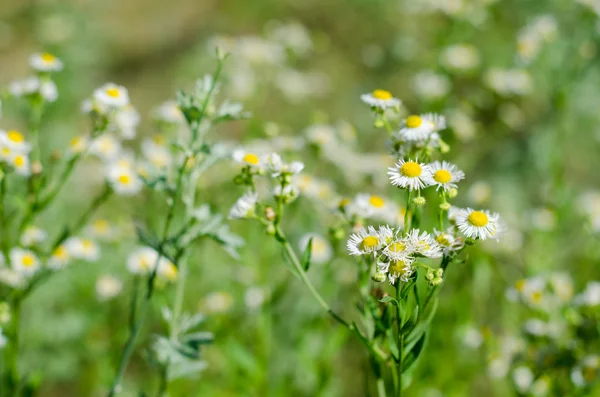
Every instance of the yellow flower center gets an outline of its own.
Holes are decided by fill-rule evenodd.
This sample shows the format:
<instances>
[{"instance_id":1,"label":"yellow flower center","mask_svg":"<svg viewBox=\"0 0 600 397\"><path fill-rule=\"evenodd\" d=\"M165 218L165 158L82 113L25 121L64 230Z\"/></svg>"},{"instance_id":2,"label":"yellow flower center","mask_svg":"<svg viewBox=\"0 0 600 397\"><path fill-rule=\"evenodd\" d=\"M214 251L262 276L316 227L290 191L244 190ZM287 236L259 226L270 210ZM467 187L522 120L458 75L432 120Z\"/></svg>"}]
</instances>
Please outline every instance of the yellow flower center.
<instances>
[{"instance_id":1,"label":"yellow flower center","mask_svg":"<svg viewBox=\"0 0 600 397\"><path fill-rule=\"evenodd\" d=\"M164 136L160 135L156 135L152 137L152 141L158 145L164 145L166 142L166 140Z\"/></svg>"},{"instance_id":2,"label":"yellow flower center","mask_svg":"<svg viewBox=\"0 0 600 397\"><path fill-rule=\"evenodd\" d=\"M49 53L43 53L42 55L41 53L41 58L44 62L48 63L52 63L53 62L56 60L56 57L53 55Z\"/></svg>"},{"instance_id":3,"label":"yellow flower center","mask_svg":"<svg viewBox=\"0 0 600 397\"><path fill-rule=\"evenodd\" d=\"M177 278L178 272L177 268L176 268L173 263L169 264L165 273L166 278L170 280L174 280Z\"/></svg>"},{"instance_id":4,"label":"yellow flower center","mask_svg":"<svg viewBox=\"0 0 600 397\"><path fill-rule=\"evenodd\" d=\"M343 208L347 206L350 202L350 200L346 198L345 198L341 200L340 201L338 205L340 208Z\"/></svg>"},{"instance_id":5,"label":"yellow flower center","mask_svg":"<svg viewBox=\"0 0 600 397\"><path fill-rule=\"evenodd\" d=\"M533 292L531 297L533 302L535 303L539 303L541 301L542 297L542 293L540 291L537 291Z\"/></svg>"},{"instance_id":6,"label":"yellow flower center","mask_svg":"<svg viewBox=\"0 0 600 397\"><path fill-rule=\"evenodd\" d=\"M149 267L150 266L149 261L148 261L144 258L143 257L140 261L140 268L143 270L147 270Z\"/></svg>"},{"instance_id":7,"label":"yellow flower center","mask_svg":"<svg viewBox=\"0 0 600 397\"><path fill-rule=\"evenodd\" d=\"M422 168L421 167L418 163L414 162L406 162L401 166L400 170L401 174L407 177L412 178L418 177L420 176L422 172Z\"/></svg>"},{"instance_id":8,"label":"yellow flower center","mask_svg":"<svg viewBox=\"0 0 600 397\"><path fill-rule=\"evenodd\" d=\"M28 254L27 254L22 257L22 262L23 266L28 267L34 266L35 260L32 255Z\"/></svg>"},{"instance_id":9,"label":"yellow flower center","mask_svg":"<svg viewBox=\"0 0 600 397\"><path fill-rule=\"evenodd\" d=\"M390 266L389 269L390 272L396 275L401 276L405 274L407 270L407 267L404 261L392 261Z\"/></svg>"},{"instance_id":10,"label":"yellow flower center","mask_svg":"<svg viewBox=\"0 0 600 397\"><path fill-rule=\"evenodd\" d=\"M405 123L408 128L417 128L421 125L423 121L420 116L416 115L411 115L406 119Z\"/></svg>"},{"instance_id":11,"label":"yellow flower center","mask_svg":"<svg viewBox=\"0 0 600 397\"><path fill-rule=\"evenodd\" d=\"M24 141L24 139L23 135L19 132L15 130L10 130L12 131L8 131L7 136L11 141L16 143L20 143Z\"/></svg>"},{"instance_id":12,"label":"yellow flower center","mask_svg":"<svg viewBox=\"0 0 600 397\"><path fill-rule=\"evenodd\" d=\"M387 249L392 252L397 253L404 251L405 251L406 247L406 246L404 243L397 241L390 244Z\"/></svg>"},{"instance_id":13,"label":"yellow flower center","mask_svg":"<svg viewBox=\"0 0 600 397\"><path fill-rule=\"evenodd\" d=\"M107 95L113 98L116 98L120 96L120 90L117 88L109 88L105 91Z\"/></svg>"},{"instance_id":14,"label":"yellow flower center","mask_svg":"<svg viewBox=\"0 0 600 397\"><path fill-rule=\"evenodd\" d=\"M87 239L82 241L82 244L85 250L89 250L89 249L93 248L93 244L89 239L88 241Z\"/></svg>"},{"instance_id":15,"label":"yellow flower center","mask_svg":"<svg viewBox=\"0 0 600 397\"><path fill-rule=\"evenodd\" d=\"M60 246L56 248L53 253L53 256L58 258L61 259L67 259L68 257L68 251L62 246Z\"/></svg>"},{"instance_id":16,"label":"yellow flower center","mask_svg":"<svg viewBox=\"0 0 600 397\"><path fill-rule=\"evenodd\" d=\"M434 180L439 183L445 184L451 181L452 177L450 172L446 170L442 169L437 171L436 171L434 175Z\"/></svg>"},{"instance_id":17,"label":"yellow flower center","mask_svg":"<svg viewBox=\"0 0 600 397\"><path fill-rule=\"evenodd\" d=\"M16 156L14 159L14 165L17 167L21 167L25 164L25 160L23 156Z\"/></svg>"},{"instance_id":18,"label":"yellow flower center","mask_svg":"<svg viewBox=\"0 0 600 397\"><path fill-rule=\"evenodd\" d=\"M104 233L109 231L109 222L103 219L99 219L95 221L93 225L93 228L98 232Z\"/></svg>"},{"instance_id":19,"label":"yellow flower center","mask_svg":"<svg viewBox=\"0 0 600 397\"><path fill-rule=\"evenodd\" d=\"M321 253L325 252L327 248L327 244L321 239L318 239L314 238L312 244L312 252L317 253Z\"/></svg>"},{"instance_id":20,"label":"yellow flower center","mask_svg":"<svg viewBox=\"0 0 600 397\"><path fill-rule=\"evenodd\" d=\"M383 199L381 197L377 196L371 196L369 200L369 203L373 206L377 208L381 208L383 207L385 203Z\"/></svg>"},{"instance_id":21,"label":"yellow flower center","mask_svg":"<svg viewBox=\"0 0 600 397\"><path fill-rule=\"evenodd\" d=\"M377 247L379 245L379 241L378 237L372 236L366 236L361 243L361 248L364 250L370 250Z\"/></svg>"},{"instance_id":22,"label":"yellow flower center","mask_svg":"<svg viewBox=\"0 0 600 397\"><path fill-rule=\"evenodd\" d=\"M10 149L6 147L4 148L2 148L2 153L5 157L6 156L10 155Z\"/></svg>"},{"instance_id":23,"label":"yellow flower center","mask_svg":"<svg viewBox=\"0 0 600 397\"><path fill-rule=\"evenodd\" d=\"M389 91L385 90L377 89L373 91L372 96L377 99L382 100L387 100L392 99L392 95Z\"/></svg>"},{"instance_id":24,"label":"yellow flower center","mask_svg":"<svg viewBox=\"0 0 600 397\"><path fill-rule=\"evenodd\" d=\"M259 163L259 159L256 155L251 153L247 153L243 158L242 160L246 163L252 165L258 165Z\"/></svg>"},{"instance_id":25,"label":"yellow flower center","mask_svg":"<svg viewBox=\"0 0 600 397\"><path fill-rule=\"evenodd\" d=\"M487 216L484 212L478 211L473 211L468 217L468 222L472 225L476 227L483 227L487 225L489 221Z\"/></svg>"},{"instance_id":26,"label":"yellow flower center","mask_svg":"<svg viewBox=\"0 0 600 397\"><path fill-rule=\"evenodd\" d=\"M515 287L517 291L522 292L524 289L526 284L526 280L524 279L520 279L515 283Z\"/></svg>"},{"instance_id":27,"label":"yellow flower center","mask_svg":"<svg viewBox=\"0 0 600 397\"><path fill-rule=\"evenodd\" d=\"M447 234L441 234L436 237L436 241L440 244L445 246L449 246L450 244L450 240Z\"/></svg>"},{"instance_id":28,"label":"yellow flower center","mask_svg":"<svg viewBox=\"0 0 600 397\"><path fill-rule=\"evenodd\" d=\"M129 175L123 174L118 177L118 181L122 184L126 185L130 183L131 181L131 179Z\"/></svg>"}]
</instances>

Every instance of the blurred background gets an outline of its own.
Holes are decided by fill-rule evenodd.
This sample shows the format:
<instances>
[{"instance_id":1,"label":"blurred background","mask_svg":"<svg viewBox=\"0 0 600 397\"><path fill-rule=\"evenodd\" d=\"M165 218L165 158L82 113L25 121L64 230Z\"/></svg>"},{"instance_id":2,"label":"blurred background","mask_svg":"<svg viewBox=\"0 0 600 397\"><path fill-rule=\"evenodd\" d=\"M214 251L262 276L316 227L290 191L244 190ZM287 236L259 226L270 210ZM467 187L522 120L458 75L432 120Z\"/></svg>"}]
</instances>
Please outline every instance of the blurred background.
<instances>
[{"instance_id":1,"label":"blurred background","mask_svg":"<svg viewBox=\"0 0 600 397\"><path fill-rule=\"evenodd\" d=\"M501 369L488 365L499 356L503 338L518 334L532 310L506 298L506 291L526 276L559 274L566 276L575 296L592 280L600 280L600 177L600 112L599 1L477 0L258 0L254 1L228 0L0 0L0 87L28 75L28 55L46 50L62 58L66 68L55 77L60 97L45 117L41 137L48 154L88 128L79 104L107 80L128 87L132 102L142 116L136 140L153 135L152 110L215 68L214 46L232 53L225 68L223 94L242 103L254 116L216 130L213 139L274 147L306 163L306 174L327 182L323 188L345 197L361 192L386 195L401 203L404 198L387 185L385 133L373 127L373 117L358 96L377 88L387 89L403 101L404 114L433 111L445 114L450 126L444 138L452 148L449 158L468 174L457 203L463 206L487 207L502 214L510 229L500 243L486 243L469 253L469 261L448 272L429 344L407 395L428 397L534 395L532 391L516 390L507 363ZM282 264L281 251L252 223L233 223L233 230L247 240L237 261L210 242L199 244L193 257L186 295L186 308L207 314L205 329L215 334L215 344L205 350L206 368L197 379L173 381L171 396L370 396L369 365L358 342L343 329L334 326ZM123 262L136 243L134 233L124 232L125 237L108 243L99 264L80 266L55 277L25 303L23 366L42 383L41 397L102 396L127 333L118 325L126 323L129 279ZM334 247L339 257L310 271L332 305L353 316L352 264L339 241ZM46 226L81 210L80 196L93 196L101 177L92 163L69 181L71 192L41 220ZM224 214L241 192L231 182L235 168L223 162L203 180L202 198ZM297 243L306 231L327 235L324 201L299 200L287 221L288 233ZM149 335L164 328L156 308L129 371L124 396L137 396L134 384L150 390L155 381L143 358ZM132 219L123 216L124 208L146 217L156 206L150 197L133 200L111 200L99 216L126 229ZM122 291L111 299L98 299L97 279L108 273L122 280ZM1 128L26 128L18 105L4 104ZM592 334L584 351L598 355L597 334ZM157 297L157 308L173 295L165 287ZM326 144L334 136L338 150Z\"/></svg>"}]
</instances>

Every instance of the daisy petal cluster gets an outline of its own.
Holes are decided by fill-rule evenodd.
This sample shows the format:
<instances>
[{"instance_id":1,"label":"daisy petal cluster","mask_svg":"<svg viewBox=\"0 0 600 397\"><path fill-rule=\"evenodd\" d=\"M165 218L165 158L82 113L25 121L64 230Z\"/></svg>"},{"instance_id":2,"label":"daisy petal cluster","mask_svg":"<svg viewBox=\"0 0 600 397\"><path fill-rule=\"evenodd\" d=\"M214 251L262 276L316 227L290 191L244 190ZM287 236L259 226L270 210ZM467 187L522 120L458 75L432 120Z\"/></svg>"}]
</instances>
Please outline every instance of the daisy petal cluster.
<instances>
[{"instance_id":1,"label":"daisy petal cluster","mask_svg":"<svg viewBox=\"0 0 600 397\"><path fill-rule=\"evenodd\" d=\"M0 162L7 164L18 175L26 177L30 175L31 171L29 155L31 148L31 144L26 141L24 134L16 130L11 130L5 131L0 128Z\"/></svg>"}]
</instances>

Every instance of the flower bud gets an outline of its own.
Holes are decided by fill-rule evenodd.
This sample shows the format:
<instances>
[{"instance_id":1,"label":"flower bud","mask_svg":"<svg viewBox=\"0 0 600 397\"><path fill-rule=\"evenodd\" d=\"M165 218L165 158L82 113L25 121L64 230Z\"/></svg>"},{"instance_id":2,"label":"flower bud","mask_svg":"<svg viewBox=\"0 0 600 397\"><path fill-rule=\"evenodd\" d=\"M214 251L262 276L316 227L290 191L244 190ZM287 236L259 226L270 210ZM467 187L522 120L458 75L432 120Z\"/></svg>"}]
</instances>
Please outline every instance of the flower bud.
<instances>
[{"instance_id":1,"label":"flower bud","mask_svg":"<svg viewBox=\"0 0 600 397\"><path fill-rule=\"evenodd\" d=\"M264 211L265 217L267 220L271 221L275 220L276 216L276 214L272 207L266 207Z\"/></svg>"},{"instance_id":2,"label":"flower bud","mask_svg":"<svg viewBox=\"0 0 600 397\"><path fill-rule=\"evenodd\" d=\"M41 163L42 162L36 161L31 165L31 170L32 174L37 175L41 174L43 170L43 167Z\"/></svg>"},{"instance_id":3,"label":"flower bud","mask_svg":"<svg viewBox=\"0 0 600 397\"><path fill-rule=\"evenodd\" d=\"M443 280L442 278L438 277L430 281L430 285L433 286L437 286L441 284L442 284Z\"/></svg>"},{"instance_id":4,"label":"flower bud","mask_svg":"<svg viewBox=\"0 0 600 397\"><path fill-rule=\"evenodd\" d=\"M377 272L373 274L372 273L371 279L376 282L384 282L386 279L386 274L382 272Z\"/></svg>"},{"instance_id":5,"label":"flower bud","mask_svg":"<svg viewBox=\"0 0 600 397\"><path fill-rule=\"evenodd\" d=\"M440 278L443 276L444 270L442 268L438 268L436 271L436 276Z\"/></svg>"},{"instance_id":6,"label":"flower bud","mask_svg":"<svg viewBox=\"0 0 600 397\"><path fill-rule=\"evenodd\" d=\"M379 128L380 128L384 126L384 121L382 119L378 118L377 118L374 123L374 127Z\"/></svg>"},{"instance_id":7,"label":"flower bud","mask_svg":"<svg viewBox=\"0 0 600 397\"><path fill-rule=\"evenodd\" d=\"M420 207L425 205L426 204L426 200L424 197L420 196L416 197L412 200L414 206L416 207Z\"/></svg>"},{"instance_id":8,"label":"flower bud","mask_svg":"<svg viewBox=\"0 0 600 397\"><path fill-rule=\"evenodd\" d=\"M458 194L458 190L456 188L452 188L448 190L447 194L450 199L455 198Z\"/></svg>"},{"instance_id":9,"label":"flower bud","mask_svg":"<svg viewBox=\"0 0 600 397\"><path fill-rule=\"evenodd\" d=\"M451 207L451 204L446 202L445 203L441 203L439 206L440 209L444 211L449 211Z\"/></svg>"},{"instance_id":10,"label":"flower bud","mask_svg":"<svg viewBox=\"0 0 600 397\"><path fill-rule=\"evenodd\" d=\"M269 224L266 228L265 230L266 234L270 236L274 236L276 233L276 228L273 224Z\"/></svg>"},{"instance_id":11,"label":"flower bud","mask_svg":"<svg viewBox=\"0 0 600 397\"><path fill-rule=\"evenodd\" d=\"M430 269L429 269L426 274L426 279L430 281L434 279L435 276L432 270Z\"/></svg>"}]
</instances>

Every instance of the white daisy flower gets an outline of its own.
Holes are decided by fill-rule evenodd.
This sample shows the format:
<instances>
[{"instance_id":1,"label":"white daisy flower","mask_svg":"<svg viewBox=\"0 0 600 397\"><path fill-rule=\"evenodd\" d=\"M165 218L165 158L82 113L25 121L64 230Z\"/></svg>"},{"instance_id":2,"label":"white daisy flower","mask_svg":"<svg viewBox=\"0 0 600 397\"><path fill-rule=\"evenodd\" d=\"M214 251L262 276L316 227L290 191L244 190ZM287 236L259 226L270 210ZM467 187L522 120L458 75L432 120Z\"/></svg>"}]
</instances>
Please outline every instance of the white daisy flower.
<instances>
[{"instance_id":1,"label":"white daisy flower","mask_svg":"<svg viewBox=\"0 0 600 397\"><path fill-rule=\"evenodd\" d=\"M418 229L413 229L407 234L407 239L410 243L410 245L415 253L426 257L433 258L438 258L442 256L442 249L436 241L430 234L425 231L422 232Z\"/></svg>"},{"instance_id":2,"label":"white daisy flower","mask_svg":"<svg viewBox=\"0 0 600 397\"><path fill-rule=\"evenodd\" d=\"M117 85L113 83L108 83L95 90L94 95L94 99L102 105L115 108L127 106L129 103L129 98L127 89L125 87Z\"/></svg>"},{"instance_id":3,"label":"white daisy flower","mask_svg":"<svg viewBox=\"0 0 600 397\"><path fill-rule=\"evenodd\" d=\"M94 242L88 239L76 237L71 237L65 241L64 245L68 252L73 258L86 261L97 261L100 256L100 249L98 245Z\"/></svg>"},{"instance_id":4,"label":"white daisy flower","mask_svg":"<svg viewBox=\"0 0 600 397\"><path fill-rule=\"evenodd\" d=\"M2 267L0 270L0 283L11 287L12 288L21 288L25 285L26 279L26 275L12 268Z\"/></svg>"},{"instance_id":5,"label":"white daisy flower","mask_svg":"<svg viewBox=\"0 0 600 397\"><path fill-rule=\"evenodd\" d=\"M12 269L18 273L24 276L29 276L37 272L40 268L40 262L38 258L35 253L29 250L18 248L13 248L9 253L11 265Z\"/></svg>"},{"instance_id":6,"label":"white daisy flower","mask_svg":"<svg viewBox=\"0 0 600 397\"><path fill-rule=\"evenodd\" d=\"M142 143L141 147L143 156L147 159L150 164L157 169L164 169L169 168L173 161L173 157L167 145L157 142L157 139L146 138Z\"/></svg>"},{"instance_id":7,"label":"white daisy flower","mask_svg":"<svg viewBox=\"0 0 600 397\"><path fill-rule=\"evenodd\" d=\"M427 186L432 174L430 166L425 164L410 160L406 161L402 159L394 167L388 168L388 174L392 185L402 188L406 188L410 190L418 190Z\"/></svg>"},{"instance_id":8,"label":"white daisy flower","mask_svg":"<svg viewBox=\"0 0 600 397\"><path fill-rule=\"evenodd\" d=\"M96 291L96 295L99 301L105 301L110 300L114 298L120 294L122 290L123 284L121 280L113 276L108 275L104 275L99 277L96 283L95 287Z\"/></svg>"},{"instance_id":9,"label":"white daisy flower","mask_svg":"<svg viewBox=\"0 0 600 397\"><path fill-rule=\"evenodd\" d=\"M375 252L381 248L384 243L382 240L380 235L373 226L369 226L368 229L361 228L357 233L353 233L347 242L347 249L351 255L356 256Z\"/></svg>"},{"instance_id":10,"label":"white daisy flower","mask_svg":"<svg viewBox=\"0 0 600 397\"><path fill-rule=\"evenodd\" d=\"M150 247L141 247L129 255L127 261L127 268L131 273L140 275L147 274L153 271L154 267L157 266L158 258L158 252Z\"/></svg>"},{"instance_id":11,"label":"white daisy flower","mask_svg":"<svg viewBox=\"0 0 600 397\"><path fill-rule=\"evenodd\" d=\"M22 133L16 130L12 130L6 131L0 129L0 148L2 149L6 148L10 149L6 157L14 152L27 154L31 150L31 146L25 139Z\"/></svg>"},{"instance_id":12,"label":"white daisy flower","mask_svg":"<svg viewBox=\"0 0 600 397\"><path fill-rule=\"evenodd\" d=\"M395 284L398 279L403 282L408 282L414 271L412 264L414 260L410 258L406 258L402 260L395 260L387 263L383 262L379 262L377 265L378 272L386 273L391 284Z\"/></svg>"},{"instance_id":13,"label":"white daisy flower","mask_svg":"<svg viewBox=\"0 0 600 397\"><path fill-rule=\"evenodd\" d=\"M21 236L20 241L21 245L25 247L30 247L41 243L46 240L47 236L47 232L40 228L33 226L28 226L23 232Z\"/></svg>"},{"instance_id":14,"label":"white daisy flower","mask_svg":"<svg viewBox=\"0 0 600 397\"><path fill-rule=\"evenodd\" d=\"M346 213L351 216L355 215L364 218L385 218L390 210L390 205L381 196L362 193L357 195L354 199L345 206Z\"/></svg>"},{"instance_id":15,"label":"white daisy flower","mask_svg":"<svg viewBox=\"0 0 600 397\"><path fill-rule=\"evenodd\" d=\"M56 270L61 269L67 266L71 259L71 254L69 250L65 244L61 244L52 253L47 263L48 268Z\"/></svg>"},{"instance_id":16,"label":"white daisy flower","mask_svg":"<svg viewBox=\"0 0 600 397\"><path fill-rule=\"evenodd\" d=\"M231 209L229 213L229 219L240 219L247 218L255 214L255 210L256 204L258 200L258 194L251 192L249 192L237 200L233 207Z\"/></svg>"},{"instance_id":17,"label":"white daisy flower","mask_svg":"<svg viewBox=\"0 0 600 397\"><path fill-rule=\"evenodd\" d=\"M68 151L71 155L75 155L80 154L87 150L87 149L90 145L90 141L88 137L86 136L75 136L70 140L69 145Z\"/></svg>"},{"instance_id":18,"label":"white daisy flower","mask_svg":"<svg viewBox=\"0 0 600 397\"><path fill-rule=\"evenodd\" d=\"M214 292L209 294L205 297L201 303L203 311L211 313L221 313L226 312L230 309L233 304L233 297L229 294L225 292Z\"/></svg>"},{"instance_id":19,"label":"white daisy flower","mask_svg":"<svg viewBox=\"0 0 600 397\"><path fill-rule=\"evenodd\" d=\"M266 292L263 288L254 286L255 287L249 287L246 291L244 295L244 300L245 304L248 309L253 310L260 308L263 304L267 296Z\"/></svg>"},{"instance_id":20,"label":"white daisy flower","mask_svg":"<svg viewBox=\"0 0 600 397\"><path fill-rule=\"evenodd\" d=\"M31 170L29 158L26 154L15 153L8 159L8 163L13 166L17 174L22 176L27 177L31 174Z\"/></svg>"},{"instance_id":21,"label":"white daisy flower","mask_svg":"<svg viewBox=\"0 0 600 397\"><path fill-rule=\"evenodd\" d=\"M579 305L593 307L600 306L600 282L596 281L592 281L587 284L583 292L577 296L576 295L575 302Z\"/></svg>"},{"instance_id":22,"label":"white daisy flower","mask_svg":"<svg viewBox=\"0 0 600 397\"><path fill-rule=\"evenodd\" d=\"M127 196L134 195L140 192L143 186L143 182L133 168L116 165L112 165L108 167L107 174L107 180L110 184L114 192L118 194Z\"/></svg>"},{"instance_id":23,"label":"white daisy flower","mask_svg":"<svg viewBox=\"0 0 600 397\"><path fill-rule=\"evenodd\" d=\"M320 264L326 263L331 260L333 254L333 250L328 240L322 236L318 234L306 234L299 240L299 247L302 252L305 251L309 241L312 237L311 254L311 263Z\"/></svg>"},{"instance_id":24,"label":"white daisy flower","mask_svg":"<svg viewBox=\"0 0 600 397\"><path fill-rule=\"evenodd\" d=\"M434 132L438 132L442 130L446 129L447 125L445 116L439 114L433 113L428 113L421 116L423 123L429 124ZM431 138L437 137L439 140L439 135L432 134L430 137Z\"/></svg>"},{"instance_id":25,"label":"white daisy flower","mask_svg":"<svg viewBox=\"0 0 600 397\"><path fill-rule=\"evenodd\" d=\"M91 144L89 149L90 153L98 157L102 160L107 162L115 160L120 154L122 149L120 141L112 134L105 133L98 137L93 140Z\"/></svg>"},{"instance_id":26,"label":"white daisy flower","mask_svg":"<svg viewBox=\"0 0 600 397\"><path fill-rule=\"evenodd\" d=\"M132 105L128 105L119 109L114 116L113 123L114 121L114 126L119 133L122 139L129 140L134 139L136 135L136 129L140 121L140 116L136 109Z\"/></svg>"},{"instance_id":27,"label":"white daisy flower","mask_svg":"<svg viewBox=\"0 0 600 397\"><path fill-rule=\"evenodd\" d=\"M272 173L272 177L278 177L283 174L289 174L294 175L300 173L304 168L304 163L297 161L288 164L283 162L280 156L276 153L272 153L264 157L259 161Z\"/></svg>"},{"instance_id":28,"label":"white daisy flower","mask_svg":"<svg viewBox=\"0 0 600 397\"><path fill-rule=\"evenodd\" d=\"M245 166L249 166L253 168L258 168L262 165L260 157L254 153L248 152L242 149L238 149L233 152L232 156L234 160L240 164Z\"/></svg>"},{"instance_id":29,"label":"white daisy flower","mask_svg":"<svg viewBox=\"0 0 600 397\"><path fill-rule=\"evenodd\" d=\"M436 125L433 116L429 115L411 115L404 120L403 126L398 133L403 140L410 141L426 141L435 130L436 132Z\"/></svg>"},{"instance_id":30,"label":"white daisy flower","mask_svg":"<svg viewBox=\"0 0 600 397\"><path fill-rule=\"evenodd\" d=\"M431 167L431 178L428 185L436 186L436 190L442 189L443 191L447 191L453 188L457 188L456 183L465 178L464 172L457 168L455 165L445 161L440 162L436 161L428 165Z\"/></svg>"},{"instance_id":31,"label":"white daisy flower","mask_svg":"<svg viewBox=\"0 0 600 397\"><path fill-rule=\"evenodd\" d=\"M454 228L449 228L445 231L439 231L435 229L434 230L435 241L441 246L444 255L448 256L455 252L461 250L464 246L464 242L462 238L454 235Z\"/></svg>"},{"instance_id":32,"label":"white daisy flower","mask_svg":"<svg viewBox=\"0 0 600 397\"><path fill-rule=\"evenodd\" d=\"M471 238L484 240L490 238L498 239L498 237L503 228L500 222L501 222L499 214L490 212L485 210L475 210L468 208L460 211L460 212L456 217L456 223L459 229L466 237Z\"/></svg>"},{"instance_id":33,"label":"white daisy flower","mask_svg":"<svg viewBox=\"0 0 600 397\"><path fill-rule=\"evenodd\" d=\"M159 121L172 124L181 124L185 122L185 118L183 113L180 108L177 102L173 100L171 100L162 104L156 108L155 112L155 118Z\"/></svg>"},{"instance_id":34,"label":"white daisy flower","mask_svg":"<svg viewBox=\"0 0 600 397\"><path fill-rule=\"evenodd\" d=\"M376 89L371 93L361 95L360 99L365 103L370 106L381 110L385 110L389 108L396 108L400 106L401 100L394 98L392 94L388 91L380 89Z\"/></svg>"},{"instance_id":35,"label":"white daisy flower","mask_svg":"<svg viewBox=\"0 0 600 397\"><path fill-rule=\"evenodd\" d=\"M157 272L157 276L166 281L171 282L176 280L178 276L178 270L176 266L172 262L165 258L161 257L158 264Z\"/></svg>"},{"instance_id":36,"label":"white daisy flower","mask_svg":"<svg viewBox=\"0 0 600 397\"><path fill-rule=\"evenodd\" d=\"M30 56L29 61L30 66L37 71L44 72L54 72L59 71L63 69L63 64L60 59L53 55L49 53L37 53Z\"/></svg>"},{"instance_id":37,"label":"white daisy flower","mask_svg":"<svg viewBox=\"0 0 600 397\"><path fill-rule=\"evenodd\" d=\"M383 253L390 261L399 261L408 260L409 256L413 253L413 248L410 243L407 239L395 239L384 248Z\"/></svg>"},{"instance_id":38,"label":"white daisy flower","mask_svg":"<svg viewBox=\"0 0 600 397\"><path fill-rule=\"evenodd\" d=\"M86 228L86 233L91 236L99 239L108 240L114 237L117 233L118 229L105 219L100 218L95 220L90 224Z\"/></svg>"}]
</instances>

